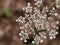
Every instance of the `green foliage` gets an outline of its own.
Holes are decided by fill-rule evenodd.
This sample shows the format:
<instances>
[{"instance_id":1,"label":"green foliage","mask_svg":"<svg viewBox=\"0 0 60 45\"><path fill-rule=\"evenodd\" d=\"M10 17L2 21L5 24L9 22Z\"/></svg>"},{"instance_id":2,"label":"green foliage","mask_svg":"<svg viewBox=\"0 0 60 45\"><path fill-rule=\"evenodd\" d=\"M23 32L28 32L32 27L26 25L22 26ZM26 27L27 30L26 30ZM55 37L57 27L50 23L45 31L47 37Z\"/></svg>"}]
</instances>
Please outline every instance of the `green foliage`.
<instances>
[{"instance_id":1,"label":"green foliage","mask_svg":"<svg viewBox=\"0 0 60 45\"><path fill-rule=\"evenodd\" d=\"M38 45L35 43L29 43L31 44L26 44L29 45Z\"/></svg>"},{"instance_id":2,"label":"green foliage","mask_svg":"<svg viewBox=\"0 0 60 45\"><path fill-rule=\"evenodd\" d=\"M5 17L11 17L9 8L3 8L3 13Z\"/></svg>"}]
</instances>

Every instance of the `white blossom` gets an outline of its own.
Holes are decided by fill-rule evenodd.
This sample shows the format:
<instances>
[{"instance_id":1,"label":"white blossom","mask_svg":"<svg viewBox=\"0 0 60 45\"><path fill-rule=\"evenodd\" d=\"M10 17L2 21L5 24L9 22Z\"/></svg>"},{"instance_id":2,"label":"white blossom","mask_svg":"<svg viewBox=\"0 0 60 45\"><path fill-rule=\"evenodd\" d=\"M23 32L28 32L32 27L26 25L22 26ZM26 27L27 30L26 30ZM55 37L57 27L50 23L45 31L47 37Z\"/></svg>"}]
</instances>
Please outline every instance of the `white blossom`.
<instances>
[{"instance_id":1,"label":"white blossom","mask_svg":"<svg viewBox=\"0 0 60 45\"><path fill-rule=\"evenodd\" d=\"M27 12L25 13L31 13L32 11L32 7L29 2L28 4L27 2L27 7L24 7L23 10Z\"/></svg>"},{"instance_id":2,"label":"white blossom","mask_svg":"<svg viewBox=\"0 0 60 45\"><path fill-rule=\"evenodd\" d=\"M42 0L33 0L37 3L34 4L37 5L39 8L42 4Z\"/></svg>"},{"instance_id":3,"label":"white blossom","mask_svg":"<svg viewBox=\"0 0 60 45\"><path fill-rule=\"evenodd\" d=\"M53 39L57 37L55 36L59 33L55 30L51 30L49 33L50 39Z\"/></svg>"},{"instance_id":4,"label":"white blossom","mask_svg":"<svg viewBox=\"0 0 60 45\"><path fill-rule=\"evenodd\" d=\"M30 5L32 4L31 3L27 3L27 6L23 8L23 12L24 10L26 12L24 16L25 17L21 16L17 19L16 20L20 25L19 24L20 28L20 32L19 35L21 38L22 41L23 39L26 44L28 38L29 40L32 36L33 39L35 40L32 40L32 43L37 43L35 44L43 43L44 39L48 38L47 37L46 35L49 35L49 38L52 39L56 38L56 36L58 33L57 29L59 28L58 25L59 25L59 21L57 20L55 20L54 15L56 17L58 15L55 8L56 7L52 7L51 11L50 9L49 11L48 6L43 6L42 10L41 10L38 8L37 7L39 7L41 6L42 2L42 0L34 0L35 2L35 6L34 7ZM36 7L36 5L38 6ZM48 13L48 14L47 15L47 13ZM49 15L50 15L50 16L49 17ZM30 36L31 36L31 37L30 37Z\"/></svg>"}]
</instances>

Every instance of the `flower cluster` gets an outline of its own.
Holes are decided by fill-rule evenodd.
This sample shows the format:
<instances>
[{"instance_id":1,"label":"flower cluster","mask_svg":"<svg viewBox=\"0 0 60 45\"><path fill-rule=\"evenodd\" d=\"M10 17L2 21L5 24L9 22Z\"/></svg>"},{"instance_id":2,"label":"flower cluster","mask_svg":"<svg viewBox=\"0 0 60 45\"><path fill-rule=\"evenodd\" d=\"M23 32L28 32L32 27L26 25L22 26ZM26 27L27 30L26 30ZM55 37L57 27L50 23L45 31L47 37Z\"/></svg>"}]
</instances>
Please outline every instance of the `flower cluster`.
<instances>
[{"instance_id":1,"label":"flower cluster","mask_svg":"<svg viewBox=\"0 0 60 45\"><path fill-rule=\"evenodd\" d=\"M37 3L34 4L37 5L39 8L42 4L42 0L33 0Z\"/></svg>"},{"instance_id":2,"label":"flower cluster","mask_svg":"<svg viewBox=\"0 0 60 45\"><path fill-rule=\"evenodd\" d=\"M24 10L26 12L24 17L22 16L20 16L17 20L16 18L17 23L18 21L20 25L20 31L19 35L21 38L20 39L25 41L23 42L27 42L27 39L33 38L34 40L31 42L34 43L38 44L43 42L43 40L47 38L47 34L48 34L50 39L52 39L56 38L56 36L58 33L57 28L58 30L58 26L59 22L58 19L57 21L55 17L58 15L56 11L55 6L54 8L53 6L51 10L49 10L48 6L44 6L41 11L40 9L39 9L42 4L43 4L42 1L43 0L33 0L37 2L34 4L38 6L36 7L37 6L34 7L30 5L32 4L28 3L27 2L27 6L23 8L23 12Z\"/></svg>"}]
</instances>

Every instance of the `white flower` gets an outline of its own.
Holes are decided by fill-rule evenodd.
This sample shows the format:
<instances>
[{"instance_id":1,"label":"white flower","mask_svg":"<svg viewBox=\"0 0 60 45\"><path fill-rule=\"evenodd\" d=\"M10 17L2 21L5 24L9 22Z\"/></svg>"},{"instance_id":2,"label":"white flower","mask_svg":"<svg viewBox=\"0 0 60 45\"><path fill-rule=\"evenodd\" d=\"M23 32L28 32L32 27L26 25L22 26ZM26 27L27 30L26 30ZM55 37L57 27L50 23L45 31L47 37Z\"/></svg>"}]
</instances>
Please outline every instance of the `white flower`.
<instances>
[{"instance_id":1,"label":"white flower","mask_svg":"<svg viewBox=\"0 0 60 45\"><path fill-rule=\"evenodd\" d=\"M23 8L24 11L26 11L26 13L31 13L32 12L32 8L30 4L31 3L27 3L27 7Z\"/></svg>"},{"instance_id":2,"label":"white flower","mask_svg":"<svg viewBox=\"0 0 60 45\"><path fill-rule=\"evenodd\" d=\"M42 4L42 0L33 0L37 3L34 4L37 5L39 8Z\"/></svg>"},{"instance_id":3,"label":"white flower","mask_svg":"<svg viewBox=\"0 0 60 45\"><path fill-rule=\"evenodd\" d=\"M27 40L24 40L24 42L27 42Z\"/></svg>"},{"instance_id":4,"label":"white flower","mask_svg":"<svg viewBox=\"0 0 60 45\"><path fill-rule=\"evenodd\" d=\"M40 10L34 7L34 13L36 14L40 14Z\"/></svg>"},{"instance_id":5,"label":"white flower","mask_svg":"<svg viewBox=\"0 0 60 45\"><path fill-rule=\"evenodd\" d=\"M59 33L55 31L57 30L51 30L49 33L50 39L55 39L57 34Z\"/></svg>"},{"instance_id":6,"label":"white flower","mask_svg":"<svg viewBox=\"0 0 60 45\"><path fill-rule=\"evenodd\" d=\"M43 42L45 38L46 40L47 36L46 38L47 32L51 40L52 39L56 38L56 35L59 33L56 31L58 28L59 21L57 20L55 20L54 15L56 17L58 15L55 8L56 7L52 7L52 9L50 11L47 6L44 6L40 11L39 7L41 6L42 2L42 0L34 0L35 2L35 6L31 6L31 4L29 2L26 7L22 8L24 9L22 10L26 12L24 16L25 17L21 16L15 21L19 22L20 26L20 31L19 35L21 38L22 41L23 39L26 44L28 38L29 40L31 35L31 38L35 39L31 41L33 42L31 43L35 43L38 44ZM36 7L36 5L37 5L37 6ZM49 15L50 15L50 16L49 17Z\"/></svg>"},{"instance_id":7,"label":"white flower","mask_svg":"<svg viewBox=\"0 0 60 45\"><path fill-rule=\"evenodd\" d=\"M39 44L40 40L40 38L37 34L34 39L34 41L37 43L35 44Z\"/></svg>"},{"instance_id":8,"label":"white flower","mask_svg":"<svg viewBox=\"0 0 60 45\"><path fill-rule=\"evenodd\" d=\"M19 37L20 35L22 39L23 38L25 40L29 38L27 33L26 33L22 31L21 32L20 34L19 32Z\"/></svg>"},{"instance_id":9,"label":"white flower","mask_svg":"<svg viewBox=\"0 0 60 45\"><path fill-rule=\"evenodd\" d=\"M43 43L42 37L41 37L37 35L36 35L34 39L34 41L36 44Z\"/></svg>"},{"instance_id":10,"label":"white flower","mask_svg":"<svg viewBox=\"0 0 60 45\"><path fill-rule=\"evenodd\" d=\"M45 32L40 32L39 35L42 36L40 37L45 39L46 37L46 33Z\"/></svg>"},{"instance_id":11,"label":"white flower","mask_svg":"<svg viewBox=\"0 0 60 45\"><path fill-rule=\"evenodd\" d=\"M46 7L43 7L42 12L43 13L49 12L47 5Z\"/></svg>"}]
</instances>

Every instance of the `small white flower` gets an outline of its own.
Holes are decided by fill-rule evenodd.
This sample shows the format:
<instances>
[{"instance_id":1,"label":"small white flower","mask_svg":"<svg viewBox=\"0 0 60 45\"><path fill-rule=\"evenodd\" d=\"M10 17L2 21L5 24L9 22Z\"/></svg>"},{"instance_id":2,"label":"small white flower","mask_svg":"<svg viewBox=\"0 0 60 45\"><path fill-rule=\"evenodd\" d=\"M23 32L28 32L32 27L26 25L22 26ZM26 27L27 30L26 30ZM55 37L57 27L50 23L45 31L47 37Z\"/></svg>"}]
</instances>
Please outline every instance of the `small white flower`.
<instances>
[{"instance_id":1,"label":"small white flower","mask_svg":"<svg viewBox=\"0 0 60 45\"><path fill-rule=\"evenodd\" d=\"M43 13L49 12L47 5L46 7L43 7L42 12Z\"/></svg>"},{"instance_id":2,"label":"small white flower","mask_svg":"<svg viewBox=\"0 0 60 45\"><path fill-rule=\"evenodd\" d=\"M45 39L46 37L46 33L45 32L40 32L39 35L42 36L40 37Z\"/></svg>"},{"instance_id":3,"label":"small white flower","mask_svg":"<svg viewBox=\"0 0 60 45\"><path fill-rule=\"evenodd\" d=\"M27 41L28 40L24 40L25 44Z\"/></svg>"},{"instance_id":4,"label":"small white flower","mask_svg":"<svg viewBox=\"0 0 60 45\"><path fill-rule=\"evenodd\" d=\"M20 40L23 40L23 38L20 38Z\"/></svg>"},{"instance_id":5,"label":"small white flower","mask_svg":"<svg viewBox=\"0 0 60 45\"><path fill-rule=\"evenodd\" d=\"M40 40L40 38L37 34L34 39L34 41L37 43L35 44L39 44Z\"/></svg>"},{"instance_id":6,"label":"small white flower","mask_svg":"<svg viewBox=\"0 0 60 45\"><path fill-rule=\"evenodd\" d=\"M23 29L23 27L20 27L20 29Z\"/></svg>"},{"instance_id":7,"label":"small white flower","mask_svg":"<svg viewBox=\"0 0 60 45\"><path fill-rule=\"evenodd\" d=\"M42 0L33 0L36 1L35 6L36 4L39 8L42 4Z\"/></svg>"},{"instance_id":8,"label":"small white flower","mask_svg":"<svg viewBox=\"0 0 60 45\"><path fill-rule=\"evenodd\" d=\"M56 16L59 14L55 13L53 14Z\"/></svg>"},{"instance_id":9,"label":"small white flower","mask_svg":"<svg viewBox=\"0 0 60 45\"><path fill-rule=\"evenodd\" d=\"M21 33L24 33L22 30Z\"/></svg>"},{"instance_id":10,"label":"small white flower","mask_svg":"<svg viewBox=\"0 0 60 45\"><path fill-rule=\"evenodd\" d=\"M56 10L55 7L52 7L52 10Z\"/></svg>"},{"instance_id":11,"label":"small white flower","mask_svg":"<svg viewBox=\"0 0 60 45\"><path fill-rule=\"evenodd\" d=\"M32 8L30 4L31 3L27 3L27 7L23 8L24 11L26 11L26 13L31 13L32 12Z\"/></svg>"},{"instance_id":12,"label":"small white flower","mask_svg":"<svg viewBox=\"0 0 60 45\"><path fill-rule=\"evenodd\" d=\"M20 36L23 34L19 33L19 37Z\"/></svg>"},{"instance_id":13,"label":"small white flower","mask_svg":"<svg viewBox=\"0 0 60 45\"><path fill-rule=\"evenodd\" d=\"M53 39L52 35L51 37L50 35L50 39Z\"/></svg>"},{"instance_id":14,"label":"small white flower","mask_svg":"<svg viewBox=\"0 0 60 45\"><path fill-rule=\"evenodd\" d=\"M26 39L28 38L28 34L22 31L19 33L19 36L21 36L21 38Z\"/></svg>"},{"instance_id":15,"label":"small white flower","mask_svg":"<svg viewBox=\"0 0 60 45\"><path fill-rule=\"evenodd\" d=\"M59 29L59 27L56 27L56 29Z\"/></svg>"},{"instance_id":16,"label":"small white flower","mask_svg":"<svg viewBox=\"0 0 60 45\"><path fill-rule=\"evenodd\" d=\"M57 37L55 36L59 33L55 31L57 30L51 30L49 33L50 39L53 39Z\"/></svg>"},{"instance_id":17,"label":"small white flower","mask_svg":"<svg viewBox=\"0 0 60 45\"><path fill-rule=\"evenodd\" d=\"M58 21L56 21L56 24L59 24L60 22Z\"/></svg>"},{"instance_id":18,"label":"small white flower","mask_svg":"<svg viewBox=\"0 0 60 45\"><path fill-rule=\"evenodd\" d=\"M40 43L43 43L43 40L40 40Z\"/></svg>"}]
</instances>

